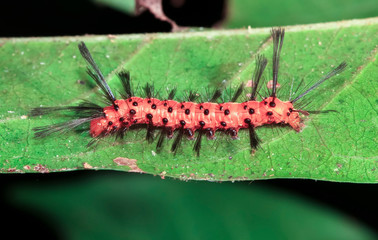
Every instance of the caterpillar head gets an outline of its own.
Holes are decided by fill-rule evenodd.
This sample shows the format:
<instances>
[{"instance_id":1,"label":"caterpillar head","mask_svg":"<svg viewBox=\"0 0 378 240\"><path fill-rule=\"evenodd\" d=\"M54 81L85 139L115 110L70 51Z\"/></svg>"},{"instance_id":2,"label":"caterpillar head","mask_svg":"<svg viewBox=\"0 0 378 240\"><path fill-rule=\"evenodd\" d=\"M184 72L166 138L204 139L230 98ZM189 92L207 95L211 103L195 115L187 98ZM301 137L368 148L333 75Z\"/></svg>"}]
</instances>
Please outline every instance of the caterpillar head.
<instances>
[{"instance_id":1,"label":"caterpillar head","mask_svg":"<svg viewBox=\"0 0 378 240\"><path fill-rule=\"evenodd\" d=\"M129 127L133 123L131 123L133 112L132 113L133 108L128 107L131 105L128 100L116 100L115 103L118 109L115 109L113 105L103 108L104 117L97 118L91 121L90 126L90 136L95 137L105 136L114 132L119 131L123 131Z\"/></svg>"},{"instance_id":2,"label":"caterpillar head","mask_svg":"<svg viewBox=\"0 0 378 240\"><path fill-rule=\"evenodd\" d=\"M302 120L299 115L299 112L303 112L305 111L295 110L291 101L287 101L285 102L275 97L268 97L261 102L260 110L261 114L266 116L266 120L265 120L267 124L274 124L272 123L281 124L288 124L295 130L299 132L303 126Z\"/></svg>"}]
</instances>

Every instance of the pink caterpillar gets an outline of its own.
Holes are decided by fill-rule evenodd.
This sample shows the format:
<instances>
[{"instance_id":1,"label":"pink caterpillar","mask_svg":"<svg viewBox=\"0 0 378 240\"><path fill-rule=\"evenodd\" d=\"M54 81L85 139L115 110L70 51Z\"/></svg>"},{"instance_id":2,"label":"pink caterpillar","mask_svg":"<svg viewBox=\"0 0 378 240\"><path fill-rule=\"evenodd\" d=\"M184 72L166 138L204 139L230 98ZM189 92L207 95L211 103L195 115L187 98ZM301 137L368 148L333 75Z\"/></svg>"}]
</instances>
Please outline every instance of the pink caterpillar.
<instances>
[{"instance_id":1,"label":"pink caterpillar","mask_svg":"<svg viewBox=\"0 0 378 240\"><path fill-rule=\"evenodd\" d=\"M160 100L152 97L153 88L148 83L145 88L146 98L135 97L131 85L129 72L123 70L117 74L123 86L122 99L116 99L89 51L83 42L78 45L81 54L88 64L88 73L101 89L110 106L102 107L90 102L82 102L78 106L34 108L30 114L36 116L58 111L74 111L77 116L74 120L58 124L35 128L35 137L45 137L55 132L59 132L75 128L86 123L90 122L90 135L95 139L90 144L103 137L114 135L123 138L126 132L136 126L146 126L147 130L146 140L151 143L154 139L154 129L160 129L161 133L157 143L157 152L161 150L165 137L171 138L177 133L171 148L171 152L176 152L184 135L187 135L189 139L194 139L197 131L198 132L194 146L195 152L199 155L202 137L205 133L209 139L214 138L216 131L225 131L233 138L237 138L239 129L249 129L251 150L257 149L260 141L255 131L256 127L269 124L288 124L295 130L299 132L303 126L299 112L308 116L309 112L295 108L294 104L308 93L330 78L343 71L346 66L345 61L332 70L317 82L291 101L282 101L276 96L279 61L285 33L284 29L279 28L271 30L273 41L273 83L271 92L269 97L264 98L260 101L256 101L261 78L268 61L264 56L258 55L256 59L256 66L253 77L254 84L248 101L240 103L235 102L242 93L244 87L243 83L235 93L230 102L216 103L221 94L220 90L216 90L210 102L194 102L195 94L190 94L188 101L182 102L172 100L175 94L175 90L171 91L166 100Z\"/></svg>"}]
</instances>

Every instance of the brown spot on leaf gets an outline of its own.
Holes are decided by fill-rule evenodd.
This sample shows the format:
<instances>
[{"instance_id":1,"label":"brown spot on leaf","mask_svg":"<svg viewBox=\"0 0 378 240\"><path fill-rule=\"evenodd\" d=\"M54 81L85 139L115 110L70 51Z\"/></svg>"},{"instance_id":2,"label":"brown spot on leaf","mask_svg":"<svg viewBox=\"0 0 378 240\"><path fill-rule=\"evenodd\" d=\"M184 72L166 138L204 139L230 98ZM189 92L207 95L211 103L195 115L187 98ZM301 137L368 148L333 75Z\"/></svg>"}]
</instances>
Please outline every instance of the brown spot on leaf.
<instances>
[{"instance_id":1,"label":"brown spot on leaf","mask_svg":"<svg viewBox=\"0 0 378 240\"><path fill-rule=\"evenodd\" d=\"M183 27L178 26L173 20L169 18L164 14L162 4L162 0L136 0L136 2L135 13L138 15L142 13L146 10L148 10L159 20L168 22L172 27L172 32L177 31L181 29L183 29Z\"/></svg>"},{"instance_id":2,"label":"brown spot on leaf","mask_svg":"<svg viewBox=\"0 0 378 240\"><path fill-rule=\"evenodd\" d=\"M165 179L166 171L164 171L160 173L161 180L162 178L164 180Z\"/></svg>"},{"instance_id":3,"label":"brown spot on leaf","mask_svg":"<svg viewBox=\"0 0 378 240\"><path fill-rule=\"evenodd\" d=\"M137 161L136 159L132 159L119 157L113 160L117 165L122 166L127 166L131 168L132 169L128 171L131 172L135 172L144 173L144 171L140 169L137 165Z\"/></svg>"},{"instance_id":4,"label":"brown spot on leaf","mask_svg":"<svg viewBox=\"0 0 378 240\"><path fill-rule=\"evenodd\" d=\"M49 169L44 166L40 164L39 164L35 166L34 169L34 170L39 172L42 173L49 173Z\"/></svg>"},{"instance_id":5,"label":"brown spot on leaf","mask_svg":"<svg viewBox=\"0 0 378 240\"><path fill-rule=\"evenodd\" d=\"M90 163L85 162L84 161L83 166L85 169L91 169L94 167L89 164Z\"/></svg>"}]
</instances>

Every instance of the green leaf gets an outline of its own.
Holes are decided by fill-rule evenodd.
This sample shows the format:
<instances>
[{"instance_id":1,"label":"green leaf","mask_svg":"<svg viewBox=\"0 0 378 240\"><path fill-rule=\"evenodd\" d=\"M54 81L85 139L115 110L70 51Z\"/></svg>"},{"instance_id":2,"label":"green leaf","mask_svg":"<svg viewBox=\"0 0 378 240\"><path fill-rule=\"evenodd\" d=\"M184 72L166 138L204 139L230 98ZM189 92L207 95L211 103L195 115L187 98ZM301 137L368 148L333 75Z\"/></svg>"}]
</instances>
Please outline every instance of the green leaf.
<instances>
[{"instance_id":1,"label":"green leaf","mask_svg":"<svg viewBox=\"0 0 378 240\"><path fill-rule=\"evenodd\" d=\"M85 41L113 89L119 89L121 85L114 74L122 68L130 69L134 86L152 82L164 97L167 89L178 87L178 96L183 96L186 90L196 90L202 93L204 88L213 87L225 80L234 88L251 78L256 53L264 53L271 59L272 46L268 29L240 30L228 30L163 34L104 36L0 39L0 79L1 83L0 130L1 172L44 172L63 171L87 168L141 171L148 173L185 179L218 180L246 180L280 178L303 178L355 182L374 182L378 181L376 139L377 132L374 83L377 77L376 48L378 25L378 18L302 26L288 27L282 54L279 81L282 86L278 96L288 95L292 79L297 85L303 78L306 84L317 80L334 66L345 60L349 64L347 70L324 84L308 96L312 104L304 110L337 110L327 114L312 114L305 120L306 128L298 134L288 127L259 127L256 132L263 141L261 147L251 156L249 146L248 131L241 131L239 140L231 141L228 136L217 135L217 141L204 140L200 157L195 157L192 150L193 142L184 140L178 154L172 155L167 145L159 155L155 153L156 140L151 146L144 141L145 130L130 131L124 142L106 138L95 148L85 148L91 137L86 133L71 132L42 139L33 139L33 127L66 121L63 116L44 116L40 118L28 118L27 113L32 107L74 104L81 99L99 99L96 88L85 72L85 64L77 49L78 40ZM265 76L270 79L271 66ZM167 141L171 146L172 140Z\"/></svg>"}]
</instances>

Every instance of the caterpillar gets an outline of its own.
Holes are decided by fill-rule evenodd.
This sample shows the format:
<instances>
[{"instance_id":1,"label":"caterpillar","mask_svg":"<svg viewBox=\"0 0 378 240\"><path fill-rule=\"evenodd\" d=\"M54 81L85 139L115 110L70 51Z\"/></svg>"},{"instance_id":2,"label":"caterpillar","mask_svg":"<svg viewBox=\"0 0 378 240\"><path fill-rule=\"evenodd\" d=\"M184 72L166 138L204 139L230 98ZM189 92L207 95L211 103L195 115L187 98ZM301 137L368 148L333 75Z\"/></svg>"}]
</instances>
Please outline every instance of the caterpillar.
<instances>
[{"instance_id":1,"label":"caterpillar","mask_svg":"<svg viewBox=\"0 0 378 240\"><path fill-rule=\"evenodd\" d=\"M261 141L254 130L259 126L275 124L288 125L298 132L303 128L304 124L300 114L308 115L313 112L298 109L294 106L297 102L325 81L340 73L346 68L347 64L343 62L324 75L321 79L294 98L287 101L280 100L277 96L279 62L285 34L285 28L273 28L270 33L273 40L272 79L271 89L268 97L262 97L261 101L257 100L262 83L262 77L268 61L263 55L256 55L256 65L253 75L253 83L248 101L236 102L243 91L245 86L241 84L232 97L230 102L217 102L222 93L218 88L208 102L195 102L196 96L195 92L190 92L187 101L178 102L174 100L176 89L171 90L164 101L154 97L153 85L148 82L144 88L146 98L135 96L131 83L130 73L124 69L117 73L123 88L120 94L123 99L117 99L107 83L101 71L91 55L84 42L80 42L78 46L80 52L87 64L87 72L101 90L108 105L104 107L88 101L84 101L75 106L53 107L39 107L31 110L31 116L38 116L63 111L70 111L74 113L75 118L67 122L34 128L36 138L42 138L54 133L67 131L89 123L89 133L93 139L88 143L88 147L100 139L111 135L122 139L128 131L136 127L143 127L147 128L146 139L151 144L155 138L155 130L159 128L160 132L156 145L157 152L161 151L165 138L174 138L171 151L176 153L184 136L195 140L193 149L198 157L200 153L201 142L204 135L214 140L216 132L223 131L230 135L234 139L238 138L239 129L248 129L251 149L253 152L258 148Z\"/></svg>"}]
</instances>

